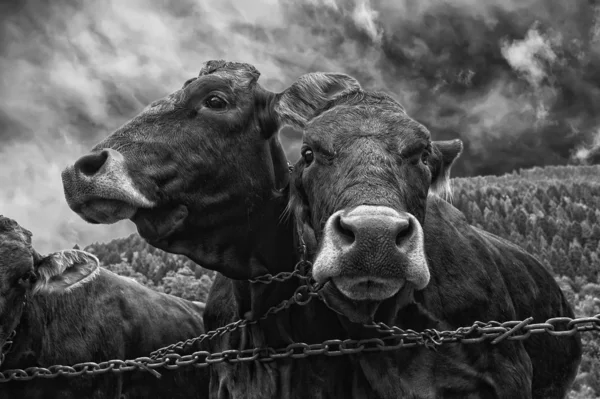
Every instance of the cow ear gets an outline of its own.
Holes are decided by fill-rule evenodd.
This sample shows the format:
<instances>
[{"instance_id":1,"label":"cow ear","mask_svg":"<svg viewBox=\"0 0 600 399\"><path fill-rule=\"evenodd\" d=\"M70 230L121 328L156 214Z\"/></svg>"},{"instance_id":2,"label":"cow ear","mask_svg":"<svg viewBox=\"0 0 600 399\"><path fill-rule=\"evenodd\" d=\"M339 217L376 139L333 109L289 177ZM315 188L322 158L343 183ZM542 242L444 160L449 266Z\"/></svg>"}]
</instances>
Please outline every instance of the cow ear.
<instances>
[{"instance_id":1,"label":"cow ear","mask_svg":"<svg viewBox=\"0 0 600 399\"><path fill-rule=\"evenodd\" d=\"M87 252L79 250L64 250L50 255L40 261L36 269L37 280L32 289L32 293L50 294L63 293L68 292L90 281L97 276L100 270L99 261L97 257Z\"/></svg>"},{"instance_id":2,"label":"cow ear","mask_svg":"<svg viewBox=\"0 0 600 399\"><path fill-rule=\"evenodd\" d=\"M359 82L355 79L347 75L339 73L328 73L316 72L303 75L286 90L278 94L275 106L275 112L281 124L304 128L307 122L315 115L316 111L324 107L329 101L353 91L361 89Z\"/></svg>"},{"instance_id":3,"label":"cow ear","mask_svg":"<svg viewBox=\"0 0 600 399\"><path fill-rule=\"evenodd\" d=\"M432 180L429 193L440 197L447 201L452 201L452 191L450 183L450 170L453 164L463 151L463 142L459 139L445 141L435 141L431 144L433 149L431 159L430 166L432 174Z\"/></svg>"}]
</instances>

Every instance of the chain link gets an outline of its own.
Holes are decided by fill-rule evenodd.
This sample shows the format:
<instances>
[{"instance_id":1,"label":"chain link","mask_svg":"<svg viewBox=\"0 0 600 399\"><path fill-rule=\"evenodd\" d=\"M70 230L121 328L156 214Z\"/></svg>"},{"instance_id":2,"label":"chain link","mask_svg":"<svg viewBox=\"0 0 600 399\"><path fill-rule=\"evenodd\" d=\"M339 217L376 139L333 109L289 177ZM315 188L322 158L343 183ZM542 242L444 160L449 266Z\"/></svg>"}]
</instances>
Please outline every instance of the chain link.
<instances>
[{"instance_id":1,"label":"chain link","mask_svg":"<svg viewBox=\"0 0 600 399\"><path fill-rule=\"evenodd\" d=\"M8 370L0 373L0 383L11 381L27 381L36 378L55 378L59 376L76 377L74 376L104 374L109 372L120 373L136 370L147 371L160 378L157 368L175 369L191 365L200 368L220 363L263 362L286 358L304 358L315 355L336 356L363 353L392 351L421 346L434 349L442 344L455 343L469 344L490 341L494 346L505 340L524 340L535 334L545 333L555 336L572 336L578 332L591 331L600 331L600 314L590 317L576 318L560 317L548 319L543 323L532 323L533 317L521 321L491 322L474 322L471 326L461 327L452 331L441 331L430 329L419 332L409 329L403 329L380 322L363 325L383 336L358 340L352 339L334 339L312 344L298 342L290 344L283 348L262 347L239 350L232 349L219 352L197 351L191 354L181 355L176 352L196 343L212 339L257 323L296 304L302 306L307 304L315 297L321 299L320 287L310 280L309 262L303 260L297 264L293 272L284 272L274 275L262 276L249 281L258 285L285 281L298 277L306 282L299 286L292 297L271 308L257 320L239 320L194 338L167 346L151 353L149 357L141 357L131 360L112 360L99 363L89 362L76 364L72 366L54 365L47 368L36 367Z\"/></svg>"},{"instance_id":2,"label":"chain link","mask_svg":"<svg viewBox=\"0 0 600 399\"><path fill-rule=\"evenodd\" d=\"M256 320L241 319L194 338L185 341L181 341L159 349L150 354L151 359L156 359L169 353L173 353L186 347L202 342L207 339L210 340L223 335L255 324L275 314L287 309L294 304L305 305L314 297L318 295L319 286L311 285L309 281L310 277L306 261L299 261L292 272L282 272L275 275L267 275L248 280L250 283L259 284L257 283L268 284L274 282L283 282L295 278L299 278L305 280L305 284L298 287L291 298L283 301L267 310L263 316Z\"/></svg>"}]
</instances>

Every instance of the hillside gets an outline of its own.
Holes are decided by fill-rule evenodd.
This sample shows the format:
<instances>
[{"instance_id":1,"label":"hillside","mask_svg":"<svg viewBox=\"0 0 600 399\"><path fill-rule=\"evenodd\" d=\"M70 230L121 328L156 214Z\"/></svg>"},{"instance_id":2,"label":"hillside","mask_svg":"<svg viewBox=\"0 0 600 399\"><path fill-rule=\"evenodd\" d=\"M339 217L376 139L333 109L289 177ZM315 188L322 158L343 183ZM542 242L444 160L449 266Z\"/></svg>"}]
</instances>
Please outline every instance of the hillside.
<instances>
[{"instance_id":1,"label":"hillside","mask_svg":"<svg viewBox=\"0 0 600 399\"><path fill-rule=\"evenodd\" d=\"M600 166L560 166L522 170L502 176L490 176L453 179L454 195L453 204L464 213L470 223L517 243L536 256L553 273L575 309L577 316L589 316L600 314ZM136 233L127 238L114 240L105 244L94 244L85 248L97 255L105 266L121 274L127 275L158 290L191 299L205 300L215 273L196 265L185 257L165 253L148 245ZM597 333L587 333L582 336L584 343L584 357L576 383L570 398L576 399L600 398L600 346Z\"/></svg>"},{"instance_id":2,"label":"hillside","mask_svg":"<svg viewBox=\"0 0 600 399\"><path fill-rule=\"evenodd\" d=\"M541 260L553 273L573 306L578 317L600 315L600 288L598 275L600 263L600 166L562 166L530 169L498 177L492 176L453 179L454 195L454 205L465 214L470 223L508 239L522 246ZM573 399L599 398L600 394L600 346L598 342L598 332L583 334L584 354L575 386L569 397Z\"/></svg>"},{"instance_id":3,"label":"hillside","mask_svg":"<svg viewBox=\"0 0 600 399\"><path fill-rule=\"evenodd\" d=\"M171 254L150 246L138 234L133 234L128 237L116 239L106 243L95 243L82 249L95 254L99 259L103 266L119 274L133 278L139 282L156 290L192 300L205 301L214 278L215 273L199 266L184 256Z\"/></svg>"}]
</instances>

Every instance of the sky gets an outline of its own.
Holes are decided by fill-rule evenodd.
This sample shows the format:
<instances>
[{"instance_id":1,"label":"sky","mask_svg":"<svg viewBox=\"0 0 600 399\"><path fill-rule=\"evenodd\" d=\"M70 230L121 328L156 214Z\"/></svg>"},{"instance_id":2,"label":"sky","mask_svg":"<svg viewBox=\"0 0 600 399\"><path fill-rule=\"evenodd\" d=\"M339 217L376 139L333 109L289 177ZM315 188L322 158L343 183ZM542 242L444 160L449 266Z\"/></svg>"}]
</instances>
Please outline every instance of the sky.
<instances>
[{"instance_id":1,"label":"sky","mask_svg":"<svg viewBox=\"0 0 600 399\"><path fill-rule=\"evenodd\" d=\"M600 26L597 22L599 8L590 0L522 0L331 0L275 1L220 0L216 1L184 0L20 1L0 4L0 213L15 219L34 234L33 242L40 253L105 241L135 232L135 226L127 220L108 226L87 224L69 209L65 201L59 172L154 100L178 89L189 78L197 75L203 62L214 58L251 63L261 72L260 84L273 91L281 91L304 73L318 71L345 72L357 78L366 89L385 90L402 102L409 114L429 128L434 139L462 138L466 149L453 170L453 176L500 174L527 167L588 161L600 143L597 109L600 104ZM280 135L291 161L299 156L298 132L285 131Z\"/></svg>"}]
</instances>

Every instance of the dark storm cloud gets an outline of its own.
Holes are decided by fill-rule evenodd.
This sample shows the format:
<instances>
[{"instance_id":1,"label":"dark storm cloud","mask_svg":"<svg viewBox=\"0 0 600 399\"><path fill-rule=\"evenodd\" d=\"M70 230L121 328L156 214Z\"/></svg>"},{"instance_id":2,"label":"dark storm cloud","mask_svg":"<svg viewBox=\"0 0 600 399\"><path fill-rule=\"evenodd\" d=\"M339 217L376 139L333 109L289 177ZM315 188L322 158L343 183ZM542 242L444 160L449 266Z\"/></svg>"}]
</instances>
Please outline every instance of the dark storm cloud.
<instances>
[{"instance_id":1,"label":"dark storm cloud","mask_svg":"<svg viewBox=\"0 0 600 399\"><path fill-rule=\"evenodd\" d=\"M342 71L357 77L366 88L384 88L395 95L413 116L430 128L435 139L461 137L466 143L465 153L454 169L455 175L502 173L520 167L567 162L578 149L581 156L593 142L598 123L600 54L596 5L586 0L456 1L409 0L353 1L319 0L249 2L245 0L209 2L199 1L63 1L18 2L1 10L0 47L0 210L34 231L34 242L42 251L116 237L134 231L129 221L110 226L89 226L69 210L64 201L59 171L66 165L153 100L179 88L186 79L197 74L202 61L223 58L253 63L260 71L262 85L277 92L301 74L313 71ZM291 159L298 156L298 134L288 129L281 136Z\"/></svg>"},{"instance_id":2,"label":"dark storm cloud","mask_svg":"<svg viewBox=\"0 0 600 399\"><path fill-rule=\"evenodd\" d=\"M598 39L597 8L592 2L578 0L566 2L555 0L499 1L394 1L371 1L371 11L357 14L353 3L332 7L332 2L322 2L318 12L307 5L301 7L291 6L288 15L301 25L330 37L321 50L329 58L345 58L345 69L370 86L387 88L403 102L410 114L429 127L437 139L460 136L466 142L466 151L454 170L457 175L503 173L521 167L568 162L579 144L591 139L598 125L600 46Z\"/></svg>"}]
</instances>

